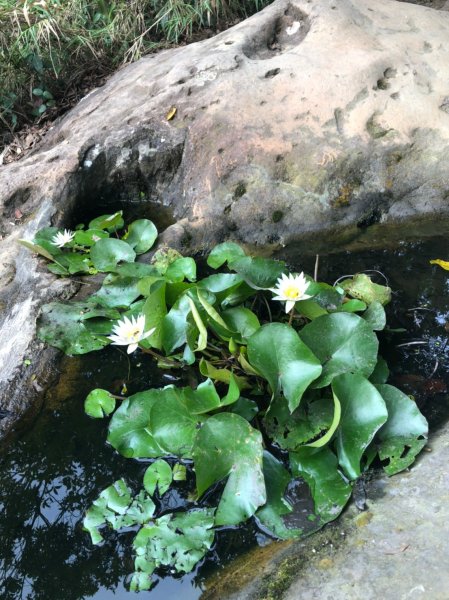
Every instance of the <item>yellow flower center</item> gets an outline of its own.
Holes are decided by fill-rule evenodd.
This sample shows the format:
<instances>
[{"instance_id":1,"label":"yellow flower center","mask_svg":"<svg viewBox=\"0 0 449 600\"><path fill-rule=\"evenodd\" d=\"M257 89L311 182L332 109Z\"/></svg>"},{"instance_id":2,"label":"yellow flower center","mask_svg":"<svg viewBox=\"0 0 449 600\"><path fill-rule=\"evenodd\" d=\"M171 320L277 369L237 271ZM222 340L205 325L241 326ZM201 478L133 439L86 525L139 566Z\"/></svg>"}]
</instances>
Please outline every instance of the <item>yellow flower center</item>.
<instances>
[{"instance_id":1,"label":"yellow flower center","mask_svg":"<svg viewBox=\"0 0 449 600\"><path fill-rule=\"evenodd\" d=\"M129 340L134 340L140 336L140 329L138 328L134 329L134 330L127 332L126 337Z\"/></svg>"},{"instance_id":2,"label":"yellow flower center","mask_svg":"<svg viewBox=\"0 0 449 600\"><path fill-rule=\"evenodd\" d=\"M292 300L296 299L300 296L300 292L298 288L293 286L289 286L285 288L284 292L284 296Z\"/></svg>"}]
</instances>

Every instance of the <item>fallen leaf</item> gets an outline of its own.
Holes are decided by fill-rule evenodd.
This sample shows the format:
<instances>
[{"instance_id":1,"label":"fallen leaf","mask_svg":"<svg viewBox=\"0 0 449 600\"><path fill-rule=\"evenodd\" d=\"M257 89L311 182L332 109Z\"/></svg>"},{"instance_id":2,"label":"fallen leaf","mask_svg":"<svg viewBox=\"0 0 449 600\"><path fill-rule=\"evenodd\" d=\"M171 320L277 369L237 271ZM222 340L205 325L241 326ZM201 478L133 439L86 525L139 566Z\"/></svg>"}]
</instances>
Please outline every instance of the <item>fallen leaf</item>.
<instances>
[{"instance_id":1,"label":"fallen leaf","mask_svg":"<svg viewBox=\"0 0 449 600\"><path fill-rule=\"evenodd\" d=\"M443 268L445 270L449 270L449 261L444 261L440 259L436 259L432 260L429 260L430 264L436 264Z\"/></svg>"},{"instance_id":2,"label":"fallen leaf","mask_svg":"<svg viewBox=\"0 0 449 600\"><path fill-rule=\"evenodd\" d=\"M175 116L177 111L177 108L175 107L171 107L166 116L166 120L168 121L172 120Z\"/></svg>"}]
</instances>

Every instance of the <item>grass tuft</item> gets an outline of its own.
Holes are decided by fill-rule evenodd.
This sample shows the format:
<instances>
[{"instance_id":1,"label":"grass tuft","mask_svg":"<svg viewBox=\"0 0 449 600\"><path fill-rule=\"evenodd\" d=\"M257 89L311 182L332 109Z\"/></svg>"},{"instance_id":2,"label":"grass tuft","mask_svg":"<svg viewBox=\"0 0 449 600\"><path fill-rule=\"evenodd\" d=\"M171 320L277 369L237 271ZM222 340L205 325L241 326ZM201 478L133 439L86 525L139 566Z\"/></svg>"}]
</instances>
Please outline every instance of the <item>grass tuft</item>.
<instances>
[{"instance_id":1,"label":"grass tuft","mask_svg":"<svg viewBox=\"0 0 449 600\"><path fill-rule=\"evenodd\" d=\"M81 97L85 89L113 71L121 64L132 62L159 48L188 42L192 35L204 28L221 29L258 11L272 0L0 0L0 145L18 128L26 123L39 122L60 112L72 103L74 97Z\"/></svg>"}]
</instances>

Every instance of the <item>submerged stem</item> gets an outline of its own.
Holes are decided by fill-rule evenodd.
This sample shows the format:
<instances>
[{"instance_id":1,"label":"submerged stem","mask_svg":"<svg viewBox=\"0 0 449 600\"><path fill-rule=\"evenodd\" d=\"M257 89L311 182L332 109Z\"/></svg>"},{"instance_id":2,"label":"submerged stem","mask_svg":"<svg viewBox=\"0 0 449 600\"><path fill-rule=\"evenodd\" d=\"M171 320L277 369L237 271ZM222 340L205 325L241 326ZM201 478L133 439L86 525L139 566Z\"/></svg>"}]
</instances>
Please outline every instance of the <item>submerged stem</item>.
<instances>
[{"instance_id":1,"label":"submerged stem","mask_svg":"<svg viewBox=\"0 0 449 600\"><path fill-rule=\"evenodd\" d=\"M179 362L170 358L162 356L153 350L148 348L144 348L140 346L139 347L142 351L143 352L152 356L158 360L164 361L164 362L178 366L180 366Z\"/></svg>"}]
</instances>

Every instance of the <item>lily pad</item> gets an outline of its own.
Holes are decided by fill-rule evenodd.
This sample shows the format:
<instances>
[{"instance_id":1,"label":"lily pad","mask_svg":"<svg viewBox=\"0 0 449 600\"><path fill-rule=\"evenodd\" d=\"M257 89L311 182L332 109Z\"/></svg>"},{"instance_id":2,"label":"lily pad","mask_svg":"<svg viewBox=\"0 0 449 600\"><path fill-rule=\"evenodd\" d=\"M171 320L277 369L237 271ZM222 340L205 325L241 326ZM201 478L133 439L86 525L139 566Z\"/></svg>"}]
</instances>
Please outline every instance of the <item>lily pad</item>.
<instances>
[{"instance_id":1,"label":"lily pad","mask_svg":"<svg viewBox=\"0 0 449 600\"><path fill-rule=\"evenodd\" d=\"M291 482L292 477L285 467L270 453L265 451L263 458L263 470L266 487L267 501L263 507L258 509L255 516L261 523L265 527L276 536L282 539L287 539L299 537L302 533L301 529L287 527L282 517L292 512L292 506L284 497L287 485Z\"/></svg>"},{"instance_id":2,"label":"lily pad","mask_svg":"<svg viewBox=\"0 0 449 600\"><path fill-rule=\"evenodd\" d=\"M166 455L155 440L150 425L150 413L152 405L159 400L160 394L157 390L151 390L144 392L140 392L126 399L116 411L111 419L107 441L122 455L129 458L155 458Z\"/></svg>"},{"instance_id":3,"label":"lily pad","mask_svg":"<svg viewBox=\"0 0 449 600\"><path fill-rule=\"evenodd\" d=\"M315 513L319 516L321 525L331 521L338 517L349 499L353 489L347 482L339 471L337 458L329 448L316 448L304 447L290 454L290 463L293 475L302 477L308 484L314 501Z\"/></svg>"},{"instance_id":4,"label":"lily pad","mask_svg":"<svg viewBox=\"0 0 449 600\"><path fill-rule=\"evenodd\" d=\"M215 269L218 268L227 262L229 263L241 257L244 257L246 254L243 248L237 244L233 242L226 242L216 245L209 255L207 261L207 265Z\"/></svg>"},{"instance_id":5,"label":"lily pad","mask_svg":"<svg viewBox=\"0 0 449 600\"><path fill-rule=\"evenodd\" d=\"M323 366L322 376L312 385L319 388L327 386L335 376L344 373L359 373L367 377L371 375L377 362L378 340L371 327L365 320L355 314L345 313L334 313L319 317L304 327L299 334L302 340L320 360Z\"/></svg>"},{"instance_id":6,"label":"lily pad","mask_svg":"<svg viewBox=\"0 0 449 600\"><path fill-rule=\"evenodd\" d=\"M136 256L136 254L129 244L121 240L109 238L105 238L98 241L91 249L90 256L93 264L96 269L103 272L114 270L119 262L133 262Z\"/></svg>"},{"instance_id":7,"label":"lily pad","mask_svg":"<svg viewBox=\"0 0 449 600\"><path fill-rule=\"evenodd\" d=\"M417 455L427 443L428 423L419 410L415 402L398 389L390 385L377 385L376 387L384 399L388 412L388 420L376 434L379 441L379 457L383 460L388 461L384 466L384 470L388 475L392 475L405 469L413 463Z\"/></svg>"},{"instance_id":8,"label":"lily pad","mask_svg":"<svg viewBox=\"0 0 449 600\"><path fill-rule=\"evenodd\" d=\"M230 413L220 413L209 418L197 434L194 446L193 455L197 480L197 488L199 497L215 483L227 477L227 481L216 513L216 525L236 525L252 516L258 508L266 502L265 485L262 470L262 459L263 451L261 434L239 415Z\"/></svg>"},{"instance_id":9,"label":"lily pad","mask_svg":"<svg viewBox=\"0 0 449 600\"><path fill-rule=\"evenodd\" d=\"M158 234L157 229L153 223L153 222L147 219L139 219L130 224L127 234L124 239L133 249L137 255L143 254L152 248L157 238Z\"/></svg>"},{"instance_id":10,"label":"lily pad","mask_svg":"<svg viewBox=\"0 0 449 600\"><path fill-rule=\"evenodd\" d=\"M385 310L382 304L377 301L371 303L366 311L362 316L365 320L369 323L373 330L379 331L384 329L386 325L386 317Z\"/></svg>"},{"instance_id":11,"label":"lily pad","mask_svg":"<svg viewBox=\"0 0 449 600\"><path fill-rule=\"evenodd\" d=\"M249 286L255 289L268 289L275 286L279 278L285 270L285 262L271 259L257 257L255 258L246 256L232 261L229 265L229 268L238 273L245 281Z\"/></svg>"},{"instance_id":12,"label":"lily pad","mask_svg":"<svg viewBox=\"0 0 449 600\"><path fill-rule=\"evenodd\" d=\"M263 326L248 339L248 356L250 364L267 379L274 396L282 391L288 402L291 413L299 405L302 395L309 385L320 376L322 369L318 359L300 338L294 329L287 325L279 323L272 323Z\"/></svg>"},{"instance_id":13,"label":"lily pad","mask_svg":"<svg viewBox=\"0 0 449 600\"><path fill-rule=\"evenodd\" d=\"M95 229L106 230L112 233L113 232L120 229L124 227L124 221L122 215L124 211L118 211L117 213L111 214L102 215L90 221L89 225L89 229Z\"/></svg>"},{"instance_id":14,"label":"lily pad","mask_svg":"<svg viewBox=\"0 0 449 600\"><path fill-rule=\"evenodd\" d=\"M280 397L275 399L265 417L264 422L267 432L280 447L285 450L295 450L326 432L330 430L333 420L333 413L332 400L328 399L316 399L310 401L304 397L300 406L291 413L285 398Z\"/></svg>"},{"instance_id":15,"label":"lily pad","mask_svg":"<svg viewBox=\"0 0 449 600\"><path fill-rule=\"evenodd\" d=\"M368 305L376 301L383 305L388 304L391 300L391 289L388 287L373 283L370 278L370 277L363 273L359 273L352 278L340 282L339 285L345 292L354 298L361 300Z\"/></svg>"},{"instance_id":16,"label":"lily pad","mask_svg":"<svg viewBox=\"0 0 449 600\"><path fill-rule=\"evenodd\" d=\"M109 344L110 340L103 336L90 331L85 324L86 320L102 318L110 320L120 319L120 315L116 310L99 307L94 304L79 302L68 304L64 303L54 302L44 306L38 321L38 337L49 344L62 350L67 354L72 355L83 354L100 349Z\"/></svg>"},{"instance_id":17,"label":"lily pad","mask_svg":"<svg viewBox=\"0 0 449 600\"><path fill-rule=\"evenodd\" d=\"M135 570L130 587L132 591L147 590L152 586L151 576L156 568L163 566L173 569L177 572L190 572L212 546L215 533L214 528L214 509L195 509L185 513L167 514L156 520L153 524L143 527L134 539L133 546L136 553Z\"/></svg>"},{"instance_id":18,"label":"lily pad","mask_svg":"<svg viewBox=\"0 0 449 600\"><path fill-rule=\"evenodd\" d=\"M159 494L162 495L169 489L173 478L172 470L169 464L164 460L158 459L149 466L145 472L143 482L146 491L152 496L155 492L156 488L158 488Z\"/></svg>"},{"instance_id":19,"label":"lily pad","mask_svg":"<svg viewBox=\"0 0 449 600\"><path fill-rule=\"evenodd\" d=\"M363 454L373 439L376 433L388 419L388 413L384 400L375 386L359 374L344 374L335 378L332 382L332 388L341 405L341 421L336 436L336 446L339 463L349 479L354 480L361 475L360 462Z\"/></svg>"},{"instance_id":20,"label":"lily pad","mask_svg":"<svg viewBox=\"0 0 449 600\"><path fill-rule=\"evenodd\" d=\"M86 414L94 418L101 418L112 413L115 409L116 401L114 397L107 391L102 389L96 389L90 392L85 401L84 406Z\"/></svg>"},{"instance_id":21,"label":"lily pad","mask_svg":"<svg viewBox=\"0 0 449 600\"><path fill-rule=\"evenodd\" d=\"M93 544L99 544L103 539L99 529L107 524L116 530L137 524L141 525L149 521L153 515L155 510L155 505L149 496L142 492L132 500L131 496L131 492L122 478L104 490L93 504L87 511L83 523L84 529L90 533Z\"/></svg>"}]
</instances>

